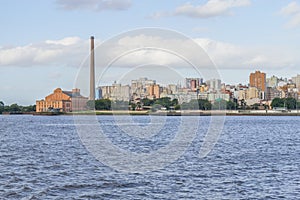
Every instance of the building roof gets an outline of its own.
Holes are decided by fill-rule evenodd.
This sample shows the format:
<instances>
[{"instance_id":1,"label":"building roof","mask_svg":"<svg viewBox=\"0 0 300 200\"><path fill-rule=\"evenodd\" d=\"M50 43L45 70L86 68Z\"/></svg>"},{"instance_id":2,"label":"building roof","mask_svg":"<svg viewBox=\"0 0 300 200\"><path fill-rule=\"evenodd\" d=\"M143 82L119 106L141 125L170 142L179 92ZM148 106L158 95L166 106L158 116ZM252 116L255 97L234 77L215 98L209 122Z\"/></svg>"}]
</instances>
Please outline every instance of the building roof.
<instances>
[{"instance_id":1,"label":"building roof","mask_svg":"<svg viewBox=\"0 0 300 200\"><path fill-rule=\"evenodd\" d=\"M67 91L63 91L61 92L69 96L70 97L75 97L86 98L84 97L78 92Z\"/></svg>"}]
</instances>

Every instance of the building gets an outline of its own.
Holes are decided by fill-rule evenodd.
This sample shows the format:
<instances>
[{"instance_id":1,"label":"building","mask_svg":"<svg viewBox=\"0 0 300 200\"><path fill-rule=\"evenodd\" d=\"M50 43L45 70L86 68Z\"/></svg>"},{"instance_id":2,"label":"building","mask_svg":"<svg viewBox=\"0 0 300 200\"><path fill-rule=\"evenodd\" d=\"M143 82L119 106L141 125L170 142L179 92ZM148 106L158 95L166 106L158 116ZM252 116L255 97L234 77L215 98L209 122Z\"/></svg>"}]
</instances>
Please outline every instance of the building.
<instances>
[{"instance_id":1,"label":"building","mask_svg":"<svg viewBox=\"0 0 300 200\"><path fill-rule=\"evenodd\" d=\"M97 88L99 99L109 99L113 101L129 101L130 99L130 86L128 85L123 85L116 83L115 83L111 85L113 86L101 86Z\"/></svg>"},{"instance_id":2,"label":"building","mask_svg":"<svg viewBox=\"0 0 300 200\"><path fill-rule=\"evenodd\" d=\"M248 83L250 83L250 87L255 87L261 91L266 92L266 74L262 72L258 71L254 72L256 73L251 73L249 78L250 82Z\"/></svg>"},{"instance_id":3,"label":"building","mask_svg":"<svg viewBox=\"0 0 300 200\"><path fill-rule=\"evenodd\" d=\"M282 96L281 92L275 88L269 87L267 87L266 98L266 100L271 101L275 98L281 98Z\"/></svg>"},{"instance_id":4,"label":"building","mask_svg":"<svg viewBox=\"0 0 300 200\"><path fill-rule=\"evenodd\" d=\"M292 77L292 82L296 84L296 86L298 89L299 91L300 89L300 75L295 76L297 77Z\"/></svg>"},{"instance_id":5,"label":"building","mask_svg":"<svg viewBox=\"0 0 300 200\"><path fill-rule=\"evenodd\" d=\"M137 80L132 80L131 83L131 95L133 99L142 99L147 98L147 97L149 94L150 93L146 90L150 87L148 86L156 85L156 81L154 80L150 80L146 78L140 78Z\"/></svg>"},{"instance_id":6,"label":"building","mask_svg":"<svg viewBox=\"0 0 300 200\"><path fill-rule=\"evenodd\" d=\"M111 95L113 89L112 86L101 86L97 88L98 94L98 98L101 99L109 99Z\"/></svg>"},{"instance_id":7,"label":"building","mask_svg":"<svg viewBox=\"0 0 300 200\"><path fill-rule=\"evenodd\" d=\"M207 100L211 102L214 102L220 99L222 99L226 101L229 101L230 100L230 96L229 94L215 93L211 93L207 95L209 96L208 97Z\"/></svg>"},{"instance_id":8,"label":"building","mask_svg":"<svg viewBox=\"0 0 300 200\"><path fill-rule=\"evenodd\" d=\"M45 99L39 100L36 101L36 112L46 112L51 111L68 112L84 110L86 109L86 104L88 100L88 98L81 96L80 91L80 89L74 89L71 91L64 91L60 88L56 88L53 93L45 97Z\"/></svg>"},{"instance_id":9,"label":"building","mask_svg":"<svg viewBox=\"0 0 300 200\"><path fill-rule=\"evenodd\" d=\"M110 98L113 101L129 101L130 99L130 86L128 85L123 85L115 83L112 86L112 92Z\"/></svg>"},{"instance_id":10,"label":"building","mask_svg":"<svg viewBox=\"0 0 300 200\"><path fill-rule=\"evenodd\" d=\"M185 87L192 90L192 91L196 91L200 84L201 85L203 83L203 79L201 78L185 78Z\"/></svg>"},{"instance_id":11,"label":"building","mask_svg":"<svg viewBox=\"0 0 300 200\"><path fill-rule=\"evenodd\" d=\"M212 79L210 80L209 80L206 82L209 89L209 92L219 92L221 89L221 80L219 79Z\"/></svg>"},{"instance_id":12,"label":"building","mask_svg":"<svg viewBox=\"0 0 300 200\"><path fill-rule=\"evenodd\" d=\"M276 88L278 85L279 80L278 77L277 77L273 75L272 77L266 79L266 81L267 87L274 88Z\"/></svg>"},{"instance_id":13,"label":"building","mask_svg":"<svg viewBox=\"0 0 300 200\"><path fill-rule=\"evenodd\" d=\"M160 98L161 91L160 90L160 86L156 84L155 85L151 85L147 86L148 95L149 99L153 99Z\"/></svg>"}]
</instances>

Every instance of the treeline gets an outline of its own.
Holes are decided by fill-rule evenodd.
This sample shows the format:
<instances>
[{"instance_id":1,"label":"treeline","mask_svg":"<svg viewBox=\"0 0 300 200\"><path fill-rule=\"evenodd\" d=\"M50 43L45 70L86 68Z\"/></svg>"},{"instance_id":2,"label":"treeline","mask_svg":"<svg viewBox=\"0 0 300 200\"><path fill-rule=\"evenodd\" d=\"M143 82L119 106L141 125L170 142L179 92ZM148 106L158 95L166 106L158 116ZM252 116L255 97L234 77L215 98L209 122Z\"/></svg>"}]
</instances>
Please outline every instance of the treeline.
<instances>
[{"instance_id":1,"label":"treeline","mask_svg":"<svg viewBox=\"0 0 300 200\"><path fill-rule=\"evenodd\" d=\"M285 108L291 110L300 108L300 102L299 102L294 98L288 97L290 98L277 98L273 99L272 104L271 102L271 107L274 108Z\"/></svg>"},{"instance_id":2,"label":"treeline","mask_svg":"<svg viewBox=\"0 0 300 200\"><path fill-rule=\"evenodd\" d=\"M229 110L238 109L238 104L231 101L226 101L221 99L212 104L212 103L207 100L197 99L199 100L191 100L190 102L186 103L179 104L178 99L172 99L168 97L162 97L164 98L153 99L155 100L145 98L140 100L142 101L136 103L132 103L125 101L112 101L108 99L102 99L88 102L88 107L93 109L94 108L97 110L129 110L127 109L133 110L150 109L154 111L162 109L171 110L181 110L179 109L188 110L210 110L214 109L223 110L227 109Z\"/></svg>"},{"instance_id":3,"label":"treeline","mask_svg":"<svg viewBox=\"0 0 300 200\"><path fill-rule=\"evenodd\" d=\"M129 109L134 110L138 110L142 109L146 107L154 109L160 109L163 107L167 109L167 110L171 109L171 107L175 109L180 109L177 99L172 100L168 97L163 97L165 98L154 99L156 100L151 100L146 98L137 103L131 103L127 101L112 101L108 99L101 99L93 101L88 101L87 105L88 107L93 109L94 108L97 110L127 110Z\"/></svg>"},{"instance_id":4,"label":"treeline","mask_svg":"<svg viewBox=\"0 0 300 200\"><path fill-rule=\"evenodd\" d=\"M260 104L260 103L252 105L251 106L247 105L245 101L242 101L240 105L236 102L230 101L226 101L222 99L219 99L212 103L210 101L201 99L196 100L192 100L189 102L185 102L180 105L177 99L170 100L172 99L168 97L162 97L164 98L154 99L155 100L144 98L146 99L142 99L137 103L132 103L125 101L112 101L108 99L102 99L88 102L88 107L93 108L97 110L128 110L128 109L132 110L151 109L154 111L159 110L163 108L167 110L181 110L179 109L186 110L240 110L238 109L247 110L268 109L269 105ZM291 110L300 108L300 103L294 98L275 98L271 104L272 109L276 107L285 108Z\"/></svg>"},{"instance_id":5,"label":"treeline","mask_svg":"<svg viewBox=\"0 0 300 200\"><path fill-rule=\"evenodd\" d=\"M33 112L36 110L36 106L35 105L23 106L17 104L5 105L1 100L0 103L0 114L2 114L4 112L16 113Z\"/></svg>"}]
</instances>

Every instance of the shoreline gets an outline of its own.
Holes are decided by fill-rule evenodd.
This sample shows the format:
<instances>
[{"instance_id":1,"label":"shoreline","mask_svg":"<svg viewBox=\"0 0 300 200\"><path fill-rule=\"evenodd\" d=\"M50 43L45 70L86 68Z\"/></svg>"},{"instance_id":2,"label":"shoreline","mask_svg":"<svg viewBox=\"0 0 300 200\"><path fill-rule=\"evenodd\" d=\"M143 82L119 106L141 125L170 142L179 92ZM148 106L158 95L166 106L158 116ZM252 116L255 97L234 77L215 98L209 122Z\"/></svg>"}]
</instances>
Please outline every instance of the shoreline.
<instances>
[{"instance_id":1,"label":"shoreline","mask_svg":"<svg viewBox=\"0 0 300 200\"><path fill-rule=\"evenodd\" d=\"M231 111L227 110L223 111L217 110L208 111L198 110L192 110L170 111L162 111L152 112L148 110L144 111L114 111L100 110L102 111L82 112L73 112L65 113L47 112L39 113L35 112L21 113L2 113L2 115L26 115L43 116L47 116L70 115L123 115L142 116L146 116L150 115L155 116L300 116L300 111L294 110L287 112L275 111L271 110L265 111L267 110L248 110L242 111L244 110L235 111L237 110Z\"/></svg>"}]
</instances>

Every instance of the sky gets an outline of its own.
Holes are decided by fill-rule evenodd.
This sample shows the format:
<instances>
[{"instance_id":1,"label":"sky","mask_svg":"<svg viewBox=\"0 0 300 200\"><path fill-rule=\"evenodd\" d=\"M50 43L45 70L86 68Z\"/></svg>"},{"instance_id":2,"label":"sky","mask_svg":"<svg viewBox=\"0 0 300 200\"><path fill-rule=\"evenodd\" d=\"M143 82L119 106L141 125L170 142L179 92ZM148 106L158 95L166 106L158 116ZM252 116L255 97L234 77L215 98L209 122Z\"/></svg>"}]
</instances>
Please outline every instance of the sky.
<instances>
[{"instance_id":1,"label":"sky","mask_svg":"<svg viewBox=\"0 0 300 200\"><path fill-rule=\"evenodd\" d=\"M179 77L197 77L203 75L196 72L183 61L184 55L191 60L196 59L206 60L208 57L222 81L229 84L248 83L249 74L257 70L265 72L267 77L274 76L290 78L300 73L300 1L280 0L180 0L80 0L45 0L41 1L33 0L22 1L16 0L1 0L0 15L1 36L0 41L0 100L7 104L17 103L21 105L28 105L35 104L35 100L42 99L58 87L64 90L70 90L78 85L78 74L89 73L85 69L88 64L89 48L89 36L95 36L96 50L96 75L97 85L108 84L114 80L120 80L125 77L137 77L141 75L150 76L172 81L168 76ZM101 66L106 58L111 60L122 55L104 74L100 72L106 66ZM149 46L156 49L135 51L127 55L121 54L127 50ZM204 52L199 51L191 47L190 42L197 44ZM149 27L162 30L152 32ZM170 49L162 51L162 47ZM87 95L84 89L82 94Z\"/></svg>"}]
</instances>

